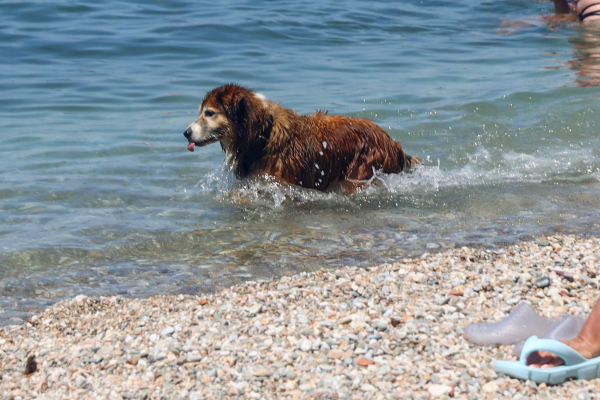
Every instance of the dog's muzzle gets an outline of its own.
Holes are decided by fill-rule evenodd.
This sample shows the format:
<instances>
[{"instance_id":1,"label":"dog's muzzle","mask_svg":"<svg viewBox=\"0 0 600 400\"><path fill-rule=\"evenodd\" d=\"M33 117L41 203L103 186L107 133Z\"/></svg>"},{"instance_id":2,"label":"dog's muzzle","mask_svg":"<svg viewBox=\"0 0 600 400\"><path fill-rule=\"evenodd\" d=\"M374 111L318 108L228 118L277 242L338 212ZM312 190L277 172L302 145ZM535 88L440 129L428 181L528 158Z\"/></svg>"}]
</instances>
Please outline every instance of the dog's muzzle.
<instances>
[{"instance_id":1,"label":"dog's muzzle","mask_svg":"<svg viewBox=\"0 0 600 400\"><path fill-rule=\"evenodd\" d=\"M189 128L182 134L188 139L189 145L188 143L187 149L192 152L194 151L195 143L190 140L191 136L192 136L192 132L191 128Z\"/></svg>"}]
</instances>

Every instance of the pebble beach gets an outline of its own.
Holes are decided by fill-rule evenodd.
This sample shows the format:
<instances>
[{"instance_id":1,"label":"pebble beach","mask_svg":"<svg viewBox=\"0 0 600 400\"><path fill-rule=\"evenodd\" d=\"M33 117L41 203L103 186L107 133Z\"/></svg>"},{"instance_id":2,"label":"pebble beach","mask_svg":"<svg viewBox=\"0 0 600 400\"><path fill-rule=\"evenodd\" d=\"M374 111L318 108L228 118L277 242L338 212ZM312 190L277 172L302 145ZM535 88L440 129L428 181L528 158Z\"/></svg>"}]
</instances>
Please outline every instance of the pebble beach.
<instances>
[{"instance_id":1,"label":"pebble beach","mask_svg":"<svg viewBox=\"0 0 600 400\"><path fill-rule=\"evenodd\" d=\"M459 248L367 268L341 267L265 281L249 281L210 295L155 296L150 298L88 297L82 295L56 304L23 324L0 328L0 399L13 399L428 399L432 398L590 399L600 398L600 379L589 381L571 381L555 386L515 380L493 371L494 359L514 360L510 346L494 347L475 346L464 339L463 332L467 324L502 320L521 302L528 301L539 314L546 317L587 314L599 297L600 239L569 236L553 236L497 248Z\"/></svg>"}]
</instances>

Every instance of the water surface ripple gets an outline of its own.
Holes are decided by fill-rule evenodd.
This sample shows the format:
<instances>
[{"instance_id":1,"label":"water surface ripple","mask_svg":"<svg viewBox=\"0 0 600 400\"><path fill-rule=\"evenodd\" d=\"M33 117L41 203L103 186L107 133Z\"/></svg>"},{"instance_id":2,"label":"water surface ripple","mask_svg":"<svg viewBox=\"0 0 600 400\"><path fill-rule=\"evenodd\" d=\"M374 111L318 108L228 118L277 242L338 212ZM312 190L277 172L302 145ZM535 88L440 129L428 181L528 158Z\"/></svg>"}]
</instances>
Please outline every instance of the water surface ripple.
<instances>
[{"instance_id":1,"label":"water surface ripple","mask_svg":"<svg viewBox=\"0 0 600 400\"><path fill-rule=\"evenodd\" d=\"M188 1L108 1L97 3L52 0L27 2L9 1L0 2L0 93L0 284L0 324L15 323L50 303L81 293L138 296L160 293L204 293L244 279L257 279L330 266L367 265L465 244L493 245L543 233L567 232L593 236L599 232L600 158L598 97L600 30L575 24L547 24L542 18L553 6L548 2L526 1L453 3L436 1L424 3L409 2L259 1L210 3ZM205 91L228 82L238 82L304 114L322 108L334 113L374 119L411 153L425 159L423 168L410 175L376 176L377 184L353 196L285 188L266 183L241 184L222 170L223 155L217 144L188 153L182 133L194 118ZM249 201L241 205L229 196L233 188Z\"/></svg>"}]
</instances>

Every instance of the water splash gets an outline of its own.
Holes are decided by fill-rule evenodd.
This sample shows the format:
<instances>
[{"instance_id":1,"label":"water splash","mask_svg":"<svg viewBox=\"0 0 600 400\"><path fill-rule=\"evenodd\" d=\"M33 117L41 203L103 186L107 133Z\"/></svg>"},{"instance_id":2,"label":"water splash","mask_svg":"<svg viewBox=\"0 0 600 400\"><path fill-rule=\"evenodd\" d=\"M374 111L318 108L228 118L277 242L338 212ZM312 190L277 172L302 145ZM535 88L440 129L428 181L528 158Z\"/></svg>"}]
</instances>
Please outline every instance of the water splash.
<instances>
[{"instance_id":1,"label":"water splash","mask_svg":"<svg viewBox=\"0 0 600 400\"><path fill-rule=\"evenodd\" d=\"M505 184L516 183L565 182L600 181L600 165L595 154L595 150L582 148L575 151L571 149L558 150L547 155L520 153L513 150L504 152L479 146L471 153L465 155L466 163L461 166L451 165L447 160L444 164L440 159L433 161L427 155L423 165L419 165L411 173L387 174L377 170L370 180L356 182L362 184L357 192L349 195L339 190L321 191L283 184L268 176L240 181L223 165L200 180L196 186L203 192L215 194L219 200L276 209L291 205L300 205L326 203L341 205L359 205L366 200L401 195L404 202L419 204L429 195L443 193L448 190L475 187L500 186Z\"/></svg>"}]
</instances>

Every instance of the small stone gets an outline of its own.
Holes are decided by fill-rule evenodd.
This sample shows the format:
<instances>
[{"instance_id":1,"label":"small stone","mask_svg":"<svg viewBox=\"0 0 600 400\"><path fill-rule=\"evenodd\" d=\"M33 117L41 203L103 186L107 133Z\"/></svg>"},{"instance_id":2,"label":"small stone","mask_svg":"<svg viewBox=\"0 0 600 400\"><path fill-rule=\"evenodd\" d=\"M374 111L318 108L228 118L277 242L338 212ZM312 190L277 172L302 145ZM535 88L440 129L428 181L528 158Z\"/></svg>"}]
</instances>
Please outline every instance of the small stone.
<instances>
[{"instance_id":1,"label":"small stone","mask_svg":"<svg viewBox=\"0 0 600 400\"><path fill-rule=\"evenodd\" d=\"M203 306L207 304L208 304L208 300L206 299L201 299L199 302L200 305Z\"/></svg>"},{"instance_id":2,"label":"small stone","mask_svg":"<svg viewBox=\"0 0 600 400\"><path fill-rule=\"evenodd\" d=\"M81 375L78 375L75 381L75 385L78 387L80 387L84 385L86 381L85 377Z\"/></svg>"},{"instance_id":3,"label":"small stone","mask_svg":"<svg viewBox=\"0 0 600 400\"><path fill-rule=\"evenodd\" d=\"M345 353L341 350L337 349L333 349L328 352L327 355L328 358L337 359L342 359Z\"/></svg>"},{"instance_id":4,"label":"small stone","mask_svg":"<svg viewBox=\"0 0 600 400\"><path fill-rule=\"evenodd\" d=\"M550 246L551 244L548 240L542 239L541 239L537 241L538 245L541 246Z\"/></svg>"},{"instance_id":5,"label":"small stone","mask_svg":"<svg viewBox=\"0 0 600 400\"><path fill-rule=\"evenodd\" d=\"M357 365L362 366L366 366L374 364L374 361L371 360L364 357L360 357L357 361Z\"/></svg>"},{"instance_id":6,"label":"small stone","mask_svg":"<svg viewBox=\"0 0 600 400\"><path fill-rule=\"evenodd\" d=\"M550 279L547 277L542 277L537 280L536 285L539 288L544 288L550 286Z\"/></svg>"},{"instance_id":7,"label":"small stone","mask_svg":"<svg viewBox=\"0 0 600 400\"><path fill-rule=\"evenodd\" d=\"M384 322L379 322L375 325L375 329L379 330L380 331L384 331L388 329L388 325Z\"/></svg>"},{"instance_id":8,"label":"small stone","mask_svg":"<svg viewBox=\"0 0 600 400\"><path fill-rule=\"evenodd\" d=\"M24 375L28 375L33 373L37 371L37 363L35 359L35 355L29 355L27 359L24 371Z\"/></svg>"},{"instance_id":9,"label":"small stone","mask_svg":"<svg viewBox=\"0 0 600 400\"><path fill-rule=\"evenodd\" d=\"M548 297L552 297L556 296L560 294L560 289L556 288L557 287L553 287L548 290L547 295Z\"/></svg>"},{"instance_id":10,"label":"small stone","mask_svg":"<svg viewBox=\"0 0 600 400\"><path fill-rule=\"evenodd\" d=\"M300 345L300 350L305 351L303 352L308 352L312 350L312 344L310 340L304 340Z\"/></svg>"},{"instance_id":11,"label":"small stone","mask_svg":"<svg viewBox=\"0 0 600 400\"><path fill-rule=\"evenodd\" d=\"M319 367L322 370L327 371L331 371L335 369L335 366L334 366L327 364L320 364Z\"/></svg>"},{"instance_id":12,"label":"small stone","mask_svg":"<svg viewBox=\"0 0 600 400\"><path fill-rule=\"evenodd\" d=\"M139 361L139 357L134 356L127 359L126 362L131 365L137 365Z\"/></svg>"},{"instance_id":13,"label":"small stone","mask_svg":"<svg viewBox=\"0 0 600 400\"><path fill-rule=\"evenodd\" d=\"M84 363L98 364L99 363L103 360L103 357L91 357L93 358L88 358L83 360Z\"/></svg>"},{"instance_id":14,"label":"small stone","mask_svg":"<svg viewBox=\"0 0 600 400\"><path fill-rule=\"evenodd\" d=\"M83 303L87 297L86 295L80 294L81 295L77 295L74 299L75 302L79 304Z\"/></svg>"},{"instance_id":15,"label":"small stone","mask_svg":"<svg viewBox=\"0 0 600 400\"><path fill-rule=\"evenodd\" d=\"M453 387L445 385L437 384L433 384L428 387L428 391L433 397L437 397L448 394L453 391Z\"/></svg>"},{"instance_id":16,"label":"small stone","mask_svg":"<svg viewBox=\"0 0 600 400\"><path fill-rule=\"evenodd\" d=\"M453 289L448 293L452 296L463 296L464 292L458 289Z\"/></svg>"},{"instance_id":17,"label":"small stone","mask_svg":"<svg viewBox=\"0 0 600 400\"><path fill-rule=\"evenodd\" d=\"M196 354L189 354L186 356L186 360L188 363L192 363L201 361L204 358L200 355Z\"/></svg>"},{"instance_id":18,"label":"small stone","mask_svg":"<svg viewBox=\"0 0 600 400\"><path fill-rule=\"evenodd\" d=\"M390 320L390 322L393 327L397 327L399 325L403 322L401 318L397 317L391 317Z\"/></svg>"},{"instance_id":19,"label":"small stone","mask_svg":"<svg viewBox=\"0 0 600 400\"><path fill-rule=\"evenodd\" d=\"M248 313L251 315L255 315L261 312L262 310L262 304L255 304L255 305L249 308Z\"/></svg>"},{"instance_id":20,"label":"small stone","mask_svg":"<svg viewBox=\"0 0 600 400\"><path fill-rule=\"evenodd\" d=\"M528 387L533 389L537 389L538 387L537 383L534 381L529 380L527 383Z\"/></svg>"},{"instance_id":21,"label":"small stone","mask_svg":"<svg viewBox=\"0 0 600 400\"><path fill-rule=\"evenodd\" d=\"M272 373L269 369L265 368L256 368L252 373L253 376L258 377L264 377L271 376L272 374Z\"/></svg>"},{"instance_id":22,"label":"small stone","mask_svg":"<svg viewBox=\"0 0 600 400\"><path fill-rule=\"evenodd\" d=\"M175 329L171 326L167 326L159 333L164 336L168 336L172 335L175 331Z\"/></svg>"},{"instance_id":23,"label":"small stone","mask_svg":"<svg viewBox=\"0 0 600 400\"><path fill-rule=\"evenodd\" d=\"M489 393L496 392L499 388L498 384L494 381L491 381L487 383L483 385L482 386L481 388L484 392Z\"/></svg>"},{"instance_id":24,"label":"small stone","mask_svg":"<svg viewBox=\"0 0 600 400\"><path fill-rule=\"evenodd\" d=\"M330 321L323 321L319 323L320 326L329 328L333 328L333 323Z\"/></svg>"}]
</instances>

